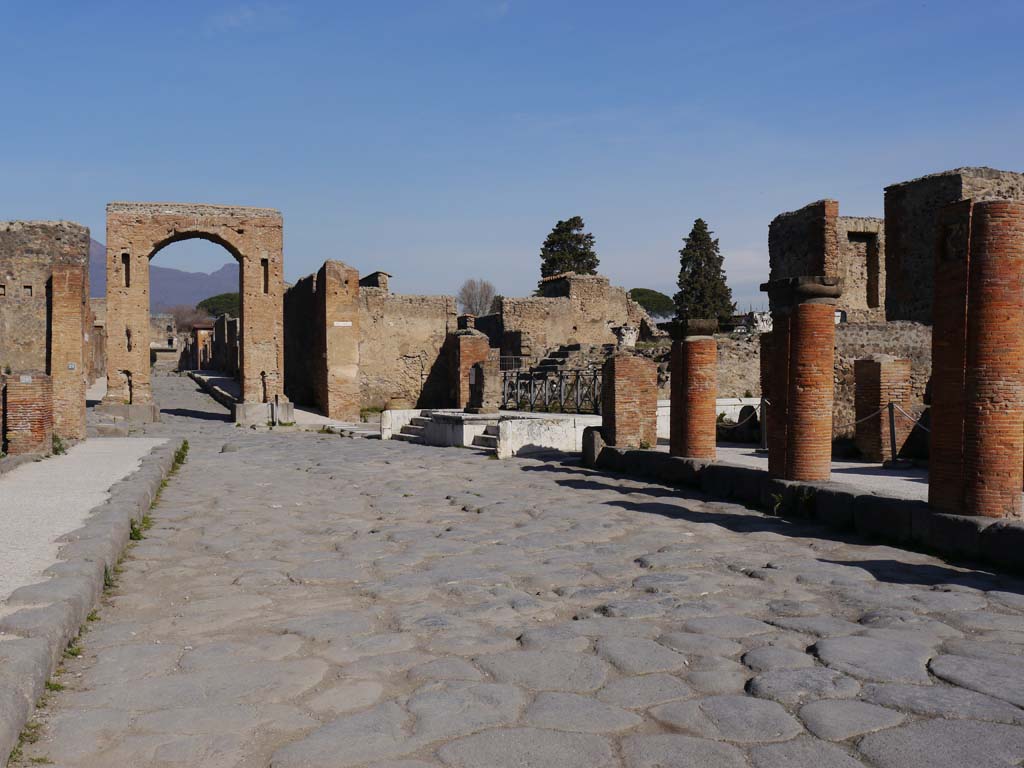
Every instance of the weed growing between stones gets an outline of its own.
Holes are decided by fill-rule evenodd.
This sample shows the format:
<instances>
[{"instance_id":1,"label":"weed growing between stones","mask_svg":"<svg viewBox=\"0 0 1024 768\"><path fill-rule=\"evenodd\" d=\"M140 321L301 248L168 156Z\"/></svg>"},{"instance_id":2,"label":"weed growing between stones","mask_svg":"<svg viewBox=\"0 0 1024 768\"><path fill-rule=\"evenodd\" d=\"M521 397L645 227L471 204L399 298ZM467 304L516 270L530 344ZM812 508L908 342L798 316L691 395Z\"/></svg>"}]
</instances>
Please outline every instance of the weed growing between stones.
<instances>
[{"instance_id":1,"label":"weed growing between stones","mask_svg":"<svg viewBox=\"0 0 1024 768\"><path fill-rule=\"evenodd\" d=\"M130 522L130 533L129 537L131 541L139 541L144 538L142 530L139 524L133 519Z\"/></svg>"},{"instance_id":2,"label":"weed growing between stones","mask_svg":"<svg viewBox=\"0 0 1024 768\"><path fill-rule=\"evenodd\" d=\"M52 437L52 455L62 455L66 453L66 447L62 439L58 434L54 433Z\"/></svg>"}]
</instances>

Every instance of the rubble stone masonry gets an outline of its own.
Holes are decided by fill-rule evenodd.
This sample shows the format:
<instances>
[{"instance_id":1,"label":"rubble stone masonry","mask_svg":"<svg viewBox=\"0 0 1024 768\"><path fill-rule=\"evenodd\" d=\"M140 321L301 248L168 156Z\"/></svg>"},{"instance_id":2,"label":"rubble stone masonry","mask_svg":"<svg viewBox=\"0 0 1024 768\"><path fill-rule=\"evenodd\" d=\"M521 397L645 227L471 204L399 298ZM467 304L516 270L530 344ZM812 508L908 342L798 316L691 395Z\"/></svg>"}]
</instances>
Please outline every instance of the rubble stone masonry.
<instances>
[{"instance_id":1,"label":"rubble stone masonry","mask_svg":"<svg viewBox=\"0 0 1024 768\"><path fill-rule=\"evenodd\" d=\"M934 258L940 211L945 205L963 200L993 198L1024 200L1024 174L981 167L968 167L955 169L892 185L885 189L885 258L886 288L885 297L886 315L888 320L908 320L931 323L933 319L932 307L936 285Z\"/></svg>"},{"instance_id":2,"label":"rubble stone masonry","mask_svg":"<svg viewBox=\"0 0 1024 768\"><path fill-rule=\"evenodd\" d=\"M608 445L620 447L655 447L657 442L657 367L652 361L629 352L620 352L608 358L603 365L602 398L602 435Z\"/></svg>"},{"instance_id":3,"label":"rubble stone masonry","mask_svg":"<svg viewBox=\"0 0 1024 768\"><path fill-rule=\"evenodd\" d=\"M449 296L426 296L391 294L386 288L363 287L360 291L360 390L363 407L382 407L393 397L406 399L418 407L442 407L450 404L448 358L442 351L448 334L457 330L456 299Z\"/></svg>"}]
</instances>

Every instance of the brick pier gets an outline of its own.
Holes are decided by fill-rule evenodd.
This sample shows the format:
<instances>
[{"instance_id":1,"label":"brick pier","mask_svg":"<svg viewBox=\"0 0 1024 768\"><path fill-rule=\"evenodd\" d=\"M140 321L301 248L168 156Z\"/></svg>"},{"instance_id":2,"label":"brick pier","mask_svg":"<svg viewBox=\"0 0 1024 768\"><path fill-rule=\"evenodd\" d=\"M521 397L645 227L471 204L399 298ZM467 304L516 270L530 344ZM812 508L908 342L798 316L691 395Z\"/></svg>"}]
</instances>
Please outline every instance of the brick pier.
<instances>
[{"instance_id":1,"label":"brick pier","mask_svg":"<svg viewBox=\"0 0 1024 768\"><path fill-rule=\"evenodd\" d=\"M694 335L673 343L671 365L670 454L677 456L714 460L716 456L717 345L713 336Z\"/></svg>"}]
</instances>

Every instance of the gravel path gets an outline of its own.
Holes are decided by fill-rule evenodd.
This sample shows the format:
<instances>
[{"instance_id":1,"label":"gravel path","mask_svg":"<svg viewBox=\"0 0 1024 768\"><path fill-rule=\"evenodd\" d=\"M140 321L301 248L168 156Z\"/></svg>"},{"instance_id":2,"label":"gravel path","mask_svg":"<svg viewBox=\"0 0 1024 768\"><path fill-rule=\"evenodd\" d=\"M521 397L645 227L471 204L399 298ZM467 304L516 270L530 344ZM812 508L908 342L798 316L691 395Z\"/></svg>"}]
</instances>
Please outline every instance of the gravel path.
<instances>
[{"instance_id":1,"label":"gravel path","mask_svg":"<svg viewBox=\"0 0 1024 768\"><path fill-rule=\"evenodd\" d=\"M192 448L188 462L165 490L147 538L132 549L120 580L59 680L65 687L39 715L41 738L24 755L59 766L373 768L915 768L1017 766L1024 756L1024 584L1018 580L955 567L934 558L878 546L645 483L534 460L491 461L474 452L322 435L239 430L187 380L167 379L157 385L168 416L153 432L187 435Z\"/></svg>"},{"instance_id":2,"label":"gravel path","mask_svg":"<svg viewBox=\"0 0 1024 768\"><path fill-rule=\"evenodd\" d=\"M141 459L165 440L153 439L108 438L88 440L70 448L66 454L23 465L0 476L0 583L0 602L16 588L40 581L44 570L55 562L59 546L56 541L61 536L81 526L91 509L107 499L110 486L139 469Z\"/></svg>"}]
</instances>

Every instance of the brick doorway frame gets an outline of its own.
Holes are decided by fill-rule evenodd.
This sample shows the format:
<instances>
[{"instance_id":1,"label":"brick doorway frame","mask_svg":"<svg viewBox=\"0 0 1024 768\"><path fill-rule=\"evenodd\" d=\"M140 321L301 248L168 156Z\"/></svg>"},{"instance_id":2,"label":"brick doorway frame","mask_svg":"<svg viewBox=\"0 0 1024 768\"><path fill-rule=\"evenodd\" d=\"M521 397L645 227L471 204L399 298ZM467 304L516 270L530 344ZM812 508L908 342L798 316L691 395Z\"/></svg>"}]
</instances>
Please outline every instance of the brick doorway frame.
<instances>
[{"instance_id":1,"label":"brick doorway frame","mask_svg":"<svg viewBox=\"0 0 1024 768\"><path fill-rule=\"evenodd\" d=\"M274 209L199 204L118 202L107 205L106 273L107 277L107 391L104 404L152 404L149 351L150 288L149 263L165 246L188 239L203 239L223 246L239 263L240 323L239 355L240 403L264 403L285 399L283 388L283 217Z\"/></svg>"}]
</instances>

